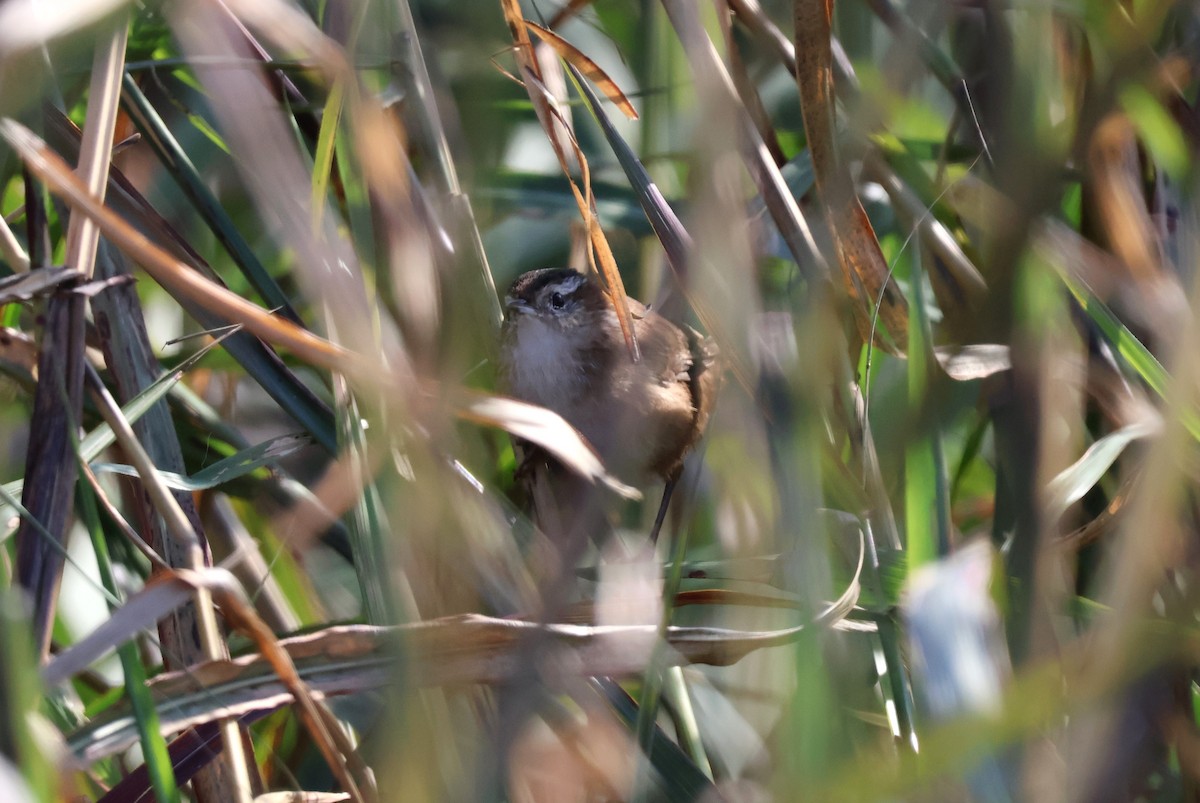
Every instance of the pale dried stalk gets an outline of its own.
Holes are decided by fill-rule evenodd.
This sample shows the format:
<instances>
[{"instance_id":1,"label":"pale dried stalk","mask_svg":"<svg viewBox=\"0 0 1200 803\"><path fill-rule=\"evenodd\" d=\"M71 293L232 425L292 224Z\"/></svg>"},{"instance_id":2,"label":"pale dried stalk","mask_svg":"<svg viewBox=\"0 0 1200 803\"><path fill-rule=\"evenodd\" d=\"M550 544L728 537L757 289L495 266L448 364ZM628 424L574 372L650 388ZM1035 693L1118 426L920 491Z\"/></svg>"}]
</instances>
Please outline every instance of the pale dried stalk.
<instances>
[{"instance_id":1,"label":"pale dried stalk","mask_svg":"<svg viewBox=\"0 0 1200 803\"><path fill-rule=\"evenodd\" d=\"M92 386L92 397L106 423L110 426L118 443L136 468L151 502L162 517L171 536L185 545L190 570L202 572L207 568L198 536L174 495L162 481L157 469L141 444L119 406L89 365L88 371ZM224 658L224 644L214 611L211 594L204 587L196 587L194 597L201 648L208 661ZM242 745L241 735L235 719L221 722L222 737L232 779L240 799L246 801L251 799L250 771Z\"/></svg>"}]
</instances>

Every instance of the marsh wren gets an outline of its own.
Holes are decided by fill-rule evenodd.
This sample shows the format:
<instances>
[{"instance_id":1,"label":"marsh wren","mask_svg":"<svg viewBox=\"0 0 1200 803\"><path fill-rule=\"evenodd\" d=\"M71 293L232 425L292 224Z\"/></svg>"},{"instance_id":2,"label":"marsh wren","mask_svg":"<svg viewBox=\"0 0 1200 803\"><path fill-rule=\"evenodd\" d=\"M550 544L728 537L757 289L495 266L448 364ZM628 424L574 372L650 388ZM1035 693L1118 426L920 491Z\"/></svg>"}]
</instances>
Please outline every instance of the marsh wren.
<instances>
[{"instance_id":1,"label":"marsh wren","mask_svg":"<svg viewBox=\"0 0 1200 803\"><path fill-rule=\"evenodd\" d=\"M592 444L610 472L631 485L643 485L657 477L672 484L680 471L684 457L700 437L706 425L717 388L716 347L690 328L682 328L630 298L628 302L641 360L633 361L613 307L598 282L571 269L544 269L524 273L513 284L506 297L500 364L502 382L510 395L557 412Z\"/></svg>"}]
</instances>

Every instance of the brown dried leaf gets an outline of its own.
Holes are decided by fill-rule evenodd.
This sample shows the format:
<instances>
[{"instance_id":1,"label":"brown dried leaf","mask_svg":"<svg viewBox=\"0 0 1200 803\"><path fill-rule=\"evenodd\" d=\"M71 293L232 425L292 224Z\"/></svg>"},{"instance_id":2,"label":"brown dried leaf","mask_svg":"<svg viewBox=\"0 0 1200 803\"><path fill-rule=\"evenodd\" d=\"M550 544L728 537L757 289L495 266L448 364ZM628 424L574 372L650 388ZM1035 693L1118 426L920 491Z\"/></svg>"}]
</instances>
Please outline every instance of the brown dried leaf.
<instances>
[{"instance_id":1,"label":"brown dried leaf","mask_svg":"<svg viewBox=\"0 0 1200 803\"><path fill-rule=\"evenodd\" d=\"M907 303L893 281L871 225L855 193L849 170L841 160L834 140L835 124L832 70L831 29L832 2L828 0L794 0L796 71L805 130L813 163L816 187L829 228L833 236L845 290L851 301L860 337L869 342L873 331L872 310L878 305L878 315L898 352L904 352L907 342Z\"/></svg>"},{"instance_id":2,"label":"brown dried leaf","mask_svg":"<svg viewBox=\"0 0 1200 803\"><path fill-rule=\"evenodd\" d=\"M513 657L535 635L546 640L548 660L542 666L548 681L596 675L623 677L643 671L649 650L660 636L657 625L592 627L561 624L543 624L468 614L390 628L359 625L333 627L277 642L310 688L327 696L381 688L396 682L397 652L404 651L409 669L404 681L419 685L453 686L504 683L512 680ZM259 654L194 666L187 671L166 673L152 680L151 691L160 715L160 727L165 733L221 718L273 709L290 703L294 697L273 668ZM793 643L807 627L832 625L825 613L810 624L773 631L744 631L703 627L672 627L666 632L666 665L706 664L730 666L756 650ZM90 762L124 749L137 740L136 723L123 703L95 718L68 740L77 757Z\"/></svg>"},{"instance_id":3,"label":"brown dried leaf","mask_svg":"<svg viewBox=\"0 0 1200 803\"><path fill-rule=\"evenodd\" d=\"M1088 198L1097 211L1101 226L1101 233L1113 251L1132 272L1127 278L1142 284L1154 284L1161 280L1164 264L1164 253L1148 211L1142 187L1143 173L1136 134L1132 123L1125 114L1115 111L1097 125L1088 148L1088 163L1091 173L1091 182L1085 184Z\"/></svg>"},{"instance_id":4,"label":"brown dried leaf","mask_svg":"<svg viewBox=\"0 0 1200 803\"><path fill-rule=\"evenodd\" d=\"M633 499L642 497L637 490L621 483L607 472L596 453L583 437L558 414L544 408L509 398L468 392L462 401L463 417L481 424L500 428L519 438L532 442L552 455L564 465L590 481L601 483L620 495Z\"/></svg>"},{"instance_id":5,"label":"brown dried leaf","mask_svg":"<svg viewBox=\"0 0 1200 803\"><path fill-rule=\"evenodd\" d=\"M611 77L591 59L558 34L526 19L525 25L538 37L591 81L631 120L638 119L638 115L630 100Z\"/></svg>"}]
</instances>

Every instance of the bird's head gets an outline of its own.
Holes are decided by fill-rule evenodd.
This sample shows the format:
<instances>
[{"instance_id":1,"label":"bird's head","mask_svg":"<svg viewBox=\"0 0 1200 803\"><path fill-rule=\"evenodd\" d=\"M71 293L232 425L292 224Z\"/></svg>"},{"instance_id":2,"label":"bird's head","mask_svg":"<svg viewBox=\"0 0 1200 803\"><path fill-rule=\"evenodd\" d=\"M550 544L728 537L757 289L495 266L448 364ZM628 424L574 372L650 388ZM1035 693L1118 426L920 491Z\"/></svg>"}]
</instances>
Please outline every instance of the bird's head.
<instances>
[{"instance_id":1,"label":"bird's head","mask_svg":"<svg viewBox=\"0 0 1200 803\"><path fill-rule=\"evenodd\" d=\"M535 316L542 324L565 330L569 330L587 324L596 313L605 313L611 309L598 284L582 274L567 268L552 268L526 272L514 282L505 298L505 306L509 320L515 324L520 316Z\"/></svg>"}]
</instances>

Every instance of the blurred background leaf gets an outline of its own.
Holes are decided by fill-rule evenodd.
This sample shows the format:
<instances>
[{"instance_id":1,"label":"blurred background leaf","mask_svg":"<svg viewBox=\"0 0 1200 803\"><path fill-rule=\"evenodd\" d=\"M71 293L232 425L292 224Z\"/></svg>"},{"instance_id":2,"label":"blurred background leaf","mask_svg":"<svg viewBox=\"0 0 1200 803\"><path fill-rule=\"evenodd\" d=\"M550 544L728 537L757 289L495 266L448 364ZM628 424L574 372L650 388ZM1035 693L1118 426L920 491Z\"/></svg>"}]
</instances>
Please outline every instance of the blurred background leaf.
<instances>
[{"instance_id":1,"label":"blurred background leaf","mask_svg":"<svg viewBox=\"0 0 1200 803\"><path fill-rule=\"evenodd\" d=\"M1196 468L1200 437L1197 307L1200 16L1190 3L1034 4L800 0L505 2L262 0L142 5L81 0L55 6L0 4L0 540L1 798L231 801L291 792L366 800L762 800L803 796L823 800L1175 800L1200 798ZM704 440L687 462L660 545L646 544L660 489L620 485L560 418L494 395L502 293L522 271L558 265L607 270L607 284L716 339L729 374ZM613 536L569 565L530 520L512 436L538 442L614 498ZM228 605L202 582L156 598L165 567L221 576ZM113 437L105 393L118 400L137 443ZM330 696L300 718L298 681ZM68 353L95 375L90 396L72 378ZM31 583L19 554L42 555L45 577ZM91 220L103 232L93 255L78 236ZM54 684L36 682L43 644Z\"/></svg>"}]
</instances>

